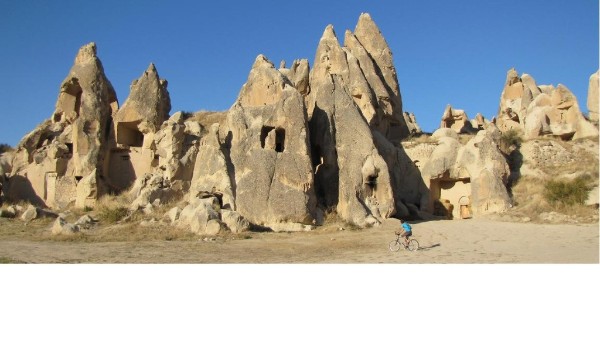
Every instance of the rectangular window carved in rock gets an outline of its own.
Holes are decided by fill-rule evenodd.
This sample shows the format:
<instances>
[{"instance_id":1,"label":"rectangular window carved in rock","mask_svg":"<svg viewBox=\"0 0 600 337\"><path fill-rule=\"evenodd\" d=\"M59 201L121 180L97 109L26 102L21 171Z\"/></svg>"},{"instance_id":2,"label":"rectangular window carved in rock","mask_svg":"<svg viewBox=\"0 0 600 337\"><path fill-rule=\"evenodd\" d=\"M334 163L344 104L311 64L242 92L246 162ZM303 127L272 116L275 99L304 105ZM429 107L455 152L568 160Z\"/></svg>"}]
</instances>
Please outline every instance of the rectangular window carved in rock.
<instances>
[{"instance_id":1,"label":"rectangular window carved in rock","mask_svg":"<svg viewBox=\"0 0 600 337\"><path fill-rule=\"evenodd\" d=\"M267 126L263 126L261 130L260 140L261 144L261 148L265 149L266 140L268 135L274 128L275 127Z\"/></svg>"},{"instance_id":2,"label":"rectangular window carved in rock","mask_svg":"<svg viewBox=\"0 0 600 337\"><path fill-rule=\"evenodd\" d=\"M283 152L285 147L285 129L281 128L277 128L275 131L275 148L276 152Z\"/></svg>"}]
</instances>

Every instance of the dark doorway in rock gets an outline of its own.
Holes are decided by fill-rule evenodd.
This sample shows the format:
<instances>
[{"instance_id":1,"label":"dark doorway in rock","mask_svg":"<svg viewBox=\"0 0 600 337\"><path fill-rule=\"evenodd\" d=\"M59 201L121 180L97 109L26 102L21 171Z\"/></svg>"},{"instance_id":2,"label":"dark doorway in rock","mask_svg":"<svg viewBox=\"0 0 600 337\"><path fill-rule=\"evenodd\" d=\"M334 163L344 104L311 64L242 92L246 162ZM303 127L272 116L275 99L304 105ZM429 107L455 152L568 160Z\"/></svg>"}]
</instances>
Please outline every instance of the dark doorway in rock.
<instances>
[{"instance_id":1,"label":"dark doorway in rock","mask_svg":"<svg viewBox=\"0 0 600 337\"><path fill-rule=\"evenodd\" d=\"M265 149L265 142L268 135L274 128L275 127L267 126L263 126L261 130L260 140L261 142L261 148Z\"/></svg>"},{"instance_id":2,"label":"dark doorway in rock","mask_svg":"<svg viewBox=\"0 0 600 337\"><path fill-rule=\"evenodd\" d=\"M275 148L276 152L283 152L285 148L285 129L281 128L277 128L276 130L275 128Z\"/></svg>"},{"instance_id":3,"label":"dark doorway in rock","mask_svg":"<svg viewBox=\"0 0 600 337\"><path fill-rule=\"evenodd\" d=\"M377 184L377 176L368 176L364 184L365 193L367 197L372 197L375 192L376 192Z\"/></svg>"},{"instance_id":4,"label":"dark doorway in rock","mask_svg":"<svg viewBox=\"0 0 600 337\"><path fill-rule=\"evenodd\" d=\"M117 143L134 147L142 147L143 143L144 137L143 133L138 130L137 125L140 123L136 122L122 122L117 124L117 131L116 135L117 139Z\"/></svg>"}]
</instances>

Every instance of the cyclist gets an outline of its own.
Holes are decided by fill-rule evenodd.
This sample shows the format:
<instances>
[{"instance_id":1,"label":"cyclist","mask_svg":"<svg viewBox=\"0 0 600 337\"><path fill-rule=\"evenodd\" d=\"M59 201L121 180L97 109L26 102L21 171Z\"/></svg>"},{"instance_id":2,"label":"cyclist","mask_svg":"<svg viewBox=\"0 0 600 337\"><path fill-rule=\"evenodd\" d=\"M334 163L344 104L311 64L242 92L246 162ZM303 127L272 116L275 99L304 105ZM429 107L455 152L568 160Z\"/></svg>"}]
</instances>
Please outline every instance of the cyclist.
<instances>
[{"instance_id":1,"label":"cyclist","mask_svg":"<svg viewBox=\"0 0 600 337\"><path fill-rule=\"evenodd\" d=\"M409 241L409 237L412 236L412 228L408 222L402 219L400 219L401 223L401 227L402 227L400 232L396 232L397 235L401 235L401 237L404 237L405 245L408 245Z\"/></svg>"}]
</instances>

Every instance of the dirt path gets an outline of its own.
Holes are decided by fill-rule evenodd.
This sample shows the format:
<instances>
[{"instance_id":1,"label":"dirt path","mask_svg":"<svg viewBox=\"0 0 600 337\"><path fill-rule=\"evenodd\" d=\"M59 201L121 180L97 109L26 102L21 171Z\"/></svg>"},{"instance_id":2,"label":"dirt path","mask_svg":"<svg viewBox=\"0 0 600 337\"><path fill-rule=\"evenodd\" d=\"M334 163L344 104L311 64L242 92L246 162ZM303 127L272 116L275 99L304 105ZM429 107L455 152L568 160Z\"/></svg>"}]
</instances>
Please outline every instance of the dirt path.
<instances>
[{"instance_id":1,"label":"dirt path","mask_svg":"<svg viewBox=\"0 0 600 337\"><path fill-rule=\"evenodd\" d=\"M458 221L432 221L413 224L414 233L421 245L419 251L411 253L403 250L392 254L386 246L393 237L394 227L387 226L357 231L338 231L335 227L300 233L252 233L250 239L225 240L220 238L215 241L158 241L93 243L79 242L31 241L5 237L0 239L0 258L29 263L599 263L599 224L549 225L523 223L512 223L473 219Z\"/></svg>"}]
</instances>

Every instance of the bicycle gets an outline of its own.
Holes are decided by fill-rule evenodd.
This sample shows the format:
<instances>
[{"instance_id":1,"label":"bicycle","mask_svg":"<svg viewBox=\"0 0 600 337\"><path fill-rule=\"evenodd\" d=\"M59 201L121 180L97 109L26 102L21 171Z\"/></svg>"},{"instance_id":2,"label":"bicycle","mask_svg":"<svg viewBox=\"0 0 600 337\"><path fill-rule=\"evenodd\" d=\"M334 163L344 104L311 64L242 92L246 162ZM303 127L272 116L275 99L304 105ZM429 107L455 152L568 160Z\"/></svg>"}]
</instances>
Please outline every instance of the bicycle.
<instances>
[{"instance_id":1,"label":"bicycle","mask_svg":"<svg viewBox=\"0 0 600 337\"><path fill-rule=\"evenodd\" d=\"M418 240L414 239L410 239L407 245L404 241L404 239L399 232L395 232L396 236L396 239L391 241L389 244L389 248L391 252L396 252L401 248L399 247L404 246L405 250L414 251L418 250L419 246Z\"/></svg>"}]
</instances>

